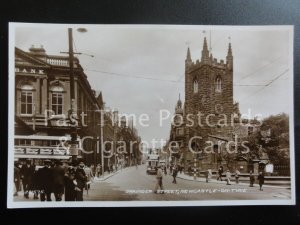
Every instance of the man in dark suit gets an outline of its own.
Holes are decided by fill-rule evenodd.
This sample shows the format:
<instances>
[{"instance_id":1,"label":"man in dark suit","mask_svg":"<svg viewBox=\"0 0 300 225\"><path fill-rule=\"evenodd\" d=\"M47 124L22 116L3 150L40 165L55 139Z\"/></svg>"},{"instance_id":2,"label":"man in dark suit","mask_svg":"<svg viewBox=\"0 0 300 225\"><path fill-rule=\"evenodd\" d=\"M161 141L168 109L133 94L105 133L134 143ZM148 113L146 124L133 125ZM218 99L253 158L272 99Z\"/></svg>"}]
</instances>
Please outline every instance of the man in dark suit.
<instances>
[{"instance_id":1,"label":"man in dark suit","mask_svg":"<svg viewBox=\"0 0 300 225\"><path fill-rule=\"evenodd\" d=\"M44 163L45 166L37 171L37 180L38 188L40 191L40 200L43 201L47 200L48 201L52 201L51 198L52 189L53 177L52 175L53 173L51 166L51 161L49 160L45 160Z\"/></svg>"},{"instance_id":2,"label":"man in dark suit","mask_svg":"<svg viewBox=\"0 0 300 225\"><path fill-rule=\"evenodd\" d=\"M222 181L223 167L224 166L220 166L218 170L218 176L217 180L218 180Z\"/></svg>"},{"instance_id":3,"label":"man in dark suit","mask_svg":"<svg viewBox=\"0 0 300 225\"><path fill-rule=\"evenodd\" d=\"M75 181L75 170L72 165L71 167L68 167L66 172L65 173L64 177L65 193L65 201L75 201L76 195L74 179Z\"/></svg>"},{"instance_id":4,"label":"man in dark suit","mask_svg":"<svg viewBox=\"0 0 300 225\"><path fill-rule=\"evenodd\" d=\"M18 192L20 191L20 178L21 180L20 171L20 163L18 162L17 161L14 165L14 175L15 191L14 196L18 196Z\"/></svg>"},{"instance_id":5,"label":"man in dark suit","mask_svg":"<svg viewBox=\"0 0 300 225\"><path fill-rule=\"evenodd\" d=\"M62 163L58 160L55 162L56 166L52 168L53 184L53 190L55 197L56 201L60 201L62 200L62 196L64 192L64 179L65 171L63 167L62 168Z\"/></svg>"},{"instance_id":6,"label":"man in dark suit","mask_svg":"<svg viewBox=\"0 0 300 225\"><path fill-rule=\"evenodd\" d=\"M80 162L78 167L75 168L75 186L76 196L75 200L78 201L83 201L83 190L85 187L87 179L85 172L83 168L84 168L84 163L82 162Z\"/></svg>"},{"instance_id":7,"label":"man in dark suit","mask_svg":"<svg viewBox=\"0 0 300 225\"><path fill-rule=\"evenodd\" d=\"M34 168L31 164L31 160L29 159L27 159L25 165L23 165L20 172L21 172L21 177L23 185L24 196L25 198L29 198L29 192L32 186L32 181L34 173Z\"/></svg>"},{"instance_id":8,"label":"man in dark suit","mask_svg":"<svg viewBox=\"0 0 300 225\"><path fill-rule=\"evenodd\" d=\"M178 173L178 169L177 165L174 165L173 170L172 168L173 173L172 171L173 181L171 182L176 184L177 183L176 178Z\"/></svg>"},{"instance_id":9,"label":"man in dark suit","mask_svg":"<svg viewBox=\"0 0 300 225\"><path fill-rule=\"evenodd\" d=\"M259 182L260 189L258 190L263 191L262 187L264 183L265 177L264 179L264 174L261 172L259 172L258 178L257 178Z\"/></svg>"}]
</instances>

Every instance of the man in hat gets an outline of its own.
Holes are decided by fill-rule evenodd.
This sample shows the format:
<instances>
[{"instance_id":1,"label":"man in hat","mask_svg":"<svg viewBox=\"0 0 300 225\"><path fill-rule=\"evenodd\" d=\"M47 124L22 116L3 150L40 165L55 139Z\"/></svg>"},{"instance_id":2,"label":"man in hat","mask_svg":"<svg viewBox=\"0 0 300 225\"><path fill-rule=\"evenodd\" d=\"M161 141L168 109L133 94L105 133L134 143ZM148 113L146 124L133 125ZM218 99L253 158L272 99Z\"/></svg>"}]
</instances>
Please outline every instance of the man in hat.
<instances>
[{"instance_id":1,"label":"man in hat","mask_svg":"<svg viewBox=\"0 0 300 225\"><path fill-rule=\"evenodd\" d=\"M28 159L26 160L26 164L22 166L21 170L20 170L22 182L23 184L24 197L27 198L29 198L29 192L31 188L32 184L33 175L35 171L34 167L31 165L31 161L32 160Z\"/></svg>"},{"instance_id":2,"label":"man in hat","mask_svg":"<svg viewBox=\"0 0 300 225\"><path fill-rule=\"evenodd\" d=\"M53 190L55 197L56 201L60 201L62 200L62 196L64 192L64 177L65 173L64 169L60 160L56 160L55 165L52 170L53 171L52 176L53 174Z\"/></svg>"},{"instance_id":3,"label":"man in hat","mask_svg":"<svg viewBox=\"0 0 300 225\"><path fill-rule=\"evenodd\" d=\"M257 178L259 182L260 189L258 190L263 191L262 187L264 183L264 178L265 180L263 173L261 172L259 172L259 174Z\"/></svg>"},{"instance_id":4,"label":"man in hat","mask_svg":"<svg viewBox=\"0 0 300 225\"><path fill-rule=\"evenodd\" d=\"M178 173L178 169L177 165L174 165L173 170L172 168L172 173L173 179L172 183L176 184L177 183L176 178Z\"/></svg>"},{"instance_id":5,"label":"man in hat","mask_svg":"<svg viewBox=\"0 0 300 225\"><path fill-rule=\"evenodd\" d=\"M85 187L87 179L87 177L84 170L84 163L81 161L78 166L75 170L75 182L74 180L76 195L75 200L78 201L83 201L83 191Z\"/></svg>"},{"instance_id":6,"label":"man in hat","mask_svg":"<svg viewBox=\"0 0 300 225\"><path fill-rule=\"evenodd\" d=\"M52 201L51 198L52 188L53 178L51 165L51 161L49 160L45 160L44 163L44 167L38 170L37 175L37 180L38 188L40 191L40 200L43 201L47 200L48 201Z\"/></svg>"},{"instance_id":7,"label":"man in hat","mask_svg":"<svg viewBox=\"0 0 300 225\"><path fill-rule=\"evenodd\" d=\"M14 196L18 196L18 192L20 191L20 180L21 182L20 178L21 180L20 171L20 164L19 162L15 162L14 167L14 177L15 191Z\"/></svg>"},{"instance_id":8,"label":"man in hat","mask_svg":"<svg viewBox=\"0 0 300 225\"><path fill-rule=\"evenodd\" d=\"M155 188L154 193L157 193L159 187L161 190L162 195L164 192L163 184L162 182L163 174L160 164L157 169L157 173L156 177L157 181Z\"/></svg>"},{"instance_id":9,"label":"man in hat","mask_svg":"<svg viewBox=\"0 0 300 225\"><path fill-rule=\"evenodd\" d=\"M65 197L65 201L75 201L76 195L74 179L75 181L75 169L74 167L75 163L72 163L70 166L69 163L65 162L65 164L67 164L65 173L64 177Z\"/></svg>"},{"instance_id":10,"label":"man in hat","mask_svg":"<svg viewBox=\"0 0 300 225\"><path fill-rule=\"evenodd\" d=\"M224 166L220 166L218 170L218 176L217 180L218 180L222 181L223 167Z\"/></svg>"}]
</instances>

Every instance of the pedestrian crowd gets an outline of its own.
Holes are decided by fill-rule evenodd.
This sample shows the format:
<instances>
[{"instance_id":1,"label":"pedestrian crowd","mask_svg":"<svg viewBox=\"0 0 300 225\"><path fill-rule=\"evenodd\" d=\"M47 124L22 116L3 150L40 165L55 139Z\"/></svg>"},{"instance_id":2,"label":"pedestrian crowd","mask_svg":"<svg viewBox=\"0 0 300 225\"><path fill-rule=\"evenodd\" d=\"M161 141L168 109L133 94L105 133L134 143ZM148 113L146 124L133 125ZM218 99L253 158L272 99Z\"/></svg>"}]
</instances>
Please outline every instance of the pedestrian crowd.
<instances>
[{"instance_id":1,"label":"pedestrian crowd","mask_svg":"<svg viewBox=\"0 0 300 225\"><path fill-rule=\"evenodd\" d=\"M95 167L92 165L86 165L81 161L73 160L73 162L57 160L53 161L47 160L43 160L43 166L39 166L33 165L30 159L27 159L25 163L15 162L14 171L14 179L15 189L14 196L18 196L20 191L23 190L24 194L24 198L28 199L31 191L33 194L33 199L40 199L40 201L52 201L52 194L54 195L55 201L83 201L83 191L90 189L90 185L94 179Z\"/></svg>"},{"instance_id":2,"label":"pedestrian crowd","mask_svg":"<svg viewBox=\"0 0 300 225\"><path fill-rule=\"evenodd\" d=\"M239 184L240 178L241 173L240 172L237 168L234 173L234 174L231 173L229 169L227 169L225 175L225 180L227 185L231 185L231 181L232 175L234 176L236 184ZM263 172L259 172L259 173L257 177L258 183L260 188L259 190L263 191L262 187L264 183L265 178ZM252 170L250 170L249 173L249 187L254 187L255 179L255 177ZM222 181L222 177L224 172L224 170L222 166L220 166L218 170L218 175L217 180L218 180Z\"/></svg>"},{"instance_id":3,"label":"pedestrian crowd","mask_svg":"<svg viewBox=\"0 0 300 225\"><path fill-rule=\"evenodd\" d=\"M258 176L257 177L258 183L260 188L258 189L262 191L263 191L262 187L264 183L265 178L263 172L259 172ZM252 170L250 170L249 173L249 187L254 187L255 179L255 177ZM225 174L227 185L231 185L231 181L232 175L229 169L228 168ZM240 172L237 168L233 174L235 179L236 184L239 184ZM223 169L223 168L221 165L218 171L218 176L217 180L218 180L222 181Z\"/></svg>"},{"instance_id":4,"label":"pedestrian crowd","mask_svg":"<svg viewBox=\"0 0 300 225\"><path fill-rule=\"evenodd\" d=\"M231 185L232 177L234 175L235 183L239 185L241 173L237 168L233 174L232 174L229 169L226 170L224 175L224 170L223 166L218 167L217 176L217 180L223 181L222 177L225 175L226 186L227 185ZM167 174L167 168L160 165L159 164L157 170L156 179L157 181L155 186L154 193L158 193L158 189L160 189L160 193L164 193L163 182L163 169L165 173L166 176ZM176 178L179 171L181 173L183 168L178 165L174 164L176 165L170 165L169 168L170 173L168 174L172 175L173 179L172 183L177 184ZM259 174L257 178L259 186L259 190L263 191L262 187L264 183L265 178L263 173L259 171ZM211 180L212 176L212 169L208 169L204 171L205 179L207 183ZM254 187L255 177L252 171L249 172L249 177L250 187ZM187 170L189 176L193 175L192 174L192 169L190 165Z\"/></svg>"}]
</instances>

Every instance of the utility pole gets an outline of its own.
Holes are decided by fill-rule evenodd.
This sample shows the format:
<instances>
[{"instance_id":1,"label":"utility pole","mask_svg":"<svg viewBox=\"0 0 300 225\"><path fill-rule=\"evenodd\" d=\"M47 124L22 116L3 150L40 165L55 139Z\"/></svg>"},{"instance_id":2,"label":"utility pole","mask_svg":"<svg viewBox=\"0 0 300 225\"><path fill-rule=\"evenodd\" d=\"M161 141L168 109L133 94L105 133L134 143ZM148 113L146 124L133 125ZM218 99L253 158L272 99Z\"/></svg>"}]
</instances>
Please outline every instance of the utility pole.
<instances>
[{"instance_id":1,"label":"utility pole","mask_svg":"<svg viewBox=\"0 0 300 225\"><path fill-rule=\"evenodd\" d=\"M69 48L68 52L60 52L63 53L67 53L69 57L69 69L70 89L70 112L68 116L69 116L70 122L70 133L71 139L70 144L69 153L72 157L72 161L73 161L77 160L78 152L79 151L78 147L77 134L77 130L78 122L76 105L75 98L75 90L74 85L75 87L74 78L74 54L83 54L81 53L74 53L73 48L73 32L72 28L68 28L68 40ZM83 28L78 28L77 31L83 33L87 32L87 29ZM89 56L94 57L93 55L89 55Z\"/></svg>"},{"instance_id":2,"label":"utility pole","mask_svg":"<svg viewBox=\"0 0 300 225\"><path fill-rule=\"evenodd\" d=\"M73 41L72 28L68 28L68 35L69 49L68 54L69 52L69 68L70 88L70 101L71 99L70 106L70 119L71 131L70 129L71 136L71 140L70 155L72 155L72 161L78 160L77 159L78 154L77 137L77 130L76 125L77 127L77 122L76 120L74 125L72 123L77 117L75 110L75 100L74 81L74 58L73 45Z\"/></svg>"},{"instance_id":3,"label":"utility pole","mask_svg":"<svg viewBox=\"0 0 300 225\"><path fill-rule=\"evenodd\" d=\"M74 106L72 103L75 101L74 82L74 74L73 76L74 70L74 58L73 45L73 41L72 28L68 28L69 47L69 63L70 71L69 70L70 77L70 90L71 108L73 114Z\"/></svg>"}]
</instances>

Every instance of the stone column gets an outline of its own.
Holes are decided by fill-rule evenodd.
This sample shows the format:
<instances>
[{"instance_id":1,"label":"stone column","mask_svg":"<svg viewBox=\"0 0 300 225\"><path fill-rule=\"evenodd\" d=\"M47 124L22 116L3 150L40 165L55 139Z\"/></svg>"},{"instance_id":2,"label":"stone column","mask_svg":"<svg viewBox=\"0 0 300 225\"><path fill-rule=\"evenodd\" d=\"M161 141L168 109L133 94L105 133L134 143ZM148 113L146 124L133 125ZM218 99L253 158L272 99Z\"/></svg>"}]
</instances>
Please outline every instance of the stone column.
<instances>
[{"instance_id":1,"label":"stone column","mask_svg":"<svg viewBox=\"0 0 300 225\"><path fill-rule=\"evenodd\" d=\"M48 81L46 77L45 76L42 80L41 85L42 85L41 98L42 99L41 104L41 114L43 114L44 116L45 110L47 110L48 95L47 94L48 90L47 83Z\"/></svg>"},{"instance_id":2,"label":"stone column","mask_svg":"<svg viewBox=\"0 0 300 225\"><path fill-rule=\"evenodd\" d=\"M253 172L254 174L258 174L259 170L259 163L258 162L254 162L253 165Z\"/></svg>"},{"instance_id":3,"label":"stone column","mask_svg":"<svg viewBox=\"0 0 300 225\"><path fill-rule=\"evenodd\" d=\"M35 107L35 113L37 114L41 114L41 106L40 102L41 94L41 79L42 78L38 77L36 79L36 92Z\"/></svg>"},{"instance_id":4,"label":"stone column","mask_svg":"<svg viewBox=\"0 0 300 225\"><path fill-rule=\"evenodd\" d=\"M15 100L16 114L19 116L21 112L21 92L17 86L16 85L15 96Z\"/></svg>"}]
</instances>

